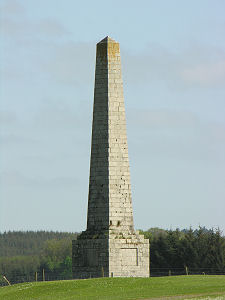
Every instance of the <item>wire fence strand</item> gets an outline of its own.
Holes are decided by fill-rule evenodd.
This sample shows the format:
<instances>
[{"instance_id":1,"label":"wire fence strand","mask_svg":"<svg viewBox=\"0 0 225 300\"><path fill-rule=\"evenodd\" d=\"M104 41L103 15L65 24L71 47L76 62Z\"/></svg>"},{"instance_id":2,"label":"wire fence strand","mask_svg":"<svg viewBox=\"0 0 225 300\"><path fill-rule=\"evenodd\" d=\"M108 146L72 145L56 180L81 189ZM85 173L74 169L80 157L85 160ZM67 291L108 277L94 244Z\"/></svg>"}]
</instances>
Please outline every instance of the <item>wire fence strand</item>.
<instances>
[{"instance_id":1,"label":"wire fence strand","mask_svg":"<svg viewBox=\"0 0 225 300\"><path fill-rule=\"evenodd\" d=\"M0 286L5 286L10 284L14 284L26 282L45 281L65 280L69 280L73 279L72 270L67 270L67 272L62 272L66 270L51 271L43 269L35 272L20 272L14 271L9 274L5 273L6 274L0 274ZM174 276L185 275L225 275L225 270L223 271L213 268L155 268L151 268L150 273L150 277Z\"/></svg>"}]
</instances>

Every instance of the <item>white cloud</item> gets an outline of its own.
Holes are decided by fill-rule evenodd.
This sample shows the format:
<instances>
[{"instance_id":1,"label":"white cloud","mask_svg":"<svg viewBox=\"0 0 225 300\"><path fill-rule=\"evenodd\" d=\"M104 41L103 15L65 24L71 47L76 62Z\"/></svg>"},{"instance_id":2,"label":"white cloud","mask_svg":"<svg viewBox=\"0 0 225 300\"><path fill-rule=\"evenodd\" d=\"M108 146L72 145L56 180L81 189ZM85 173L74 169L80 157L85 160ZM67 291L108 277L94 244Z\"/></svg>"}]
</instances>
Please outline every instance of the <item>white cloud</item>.
<instances>
[{"instance_id":1,"label":"white cloud","mask_svg":"<svg viewBox=\"0 0 225 300\"><path fill-rule=\"evenodd\" d=\"M69 33L61 23L55 19L44 19L38 22L32 21L24 17L23 19L19 20L12 19L8 17L4 17L1 22L2 30L3 34L7 37L12 37L17 40L21 40L26 39L31 40L40 39L40 37L46 37L50 38L61 37L66 35L69 34Z\"/></svg>"},{"instance_id":2,"label":"white cloud","mask_svg":"<svg viewBox=\"0 0 225 300\"><path fill-rule=\"evenodd\" d=\"M213 63L198 64L192 67L184 69L181 73L183 80L193 84L206 86L211 85L216 85L221 86L225 85L225 59L220 61Z\"/></svg>"},{"instance_id":3,"label":"white cloud","mask_svg":"<svg viewBox=\"0 0 225 300\"><path fill-rule=\"evenodd\" d=\"M46 19L48 20L43 20L35 25L37 30L38 31L44 35L51 36L59 36L57 37L68 35L66 34L70 34L69 33L61 23L55 19Z\"/></svg>"},{"instance_id":4,"label":"white cloud","mask_svg":"<svg viewBox=\"0 0 225 300\"><path fill-rule=\"evenodd\" d=\"M169 87L174 89L201 88L205 88L224 87L225 79L225 62L224 58L225 54L225 49L219 49L209 45L193 44L176 52L160 46L153 45L149 45L145 51L141 53L132 54L126 51L122 51L122 60L124 64L124 77L130 86L140 84L144 85L148 84L153 86L156 81L163 83Z\"/></svg>"},{"instance_id":5,"label":"white cloud","mask_svg":"<svg viewBox=\"0 0 225 300\"><path fill-rule=\"evenodd\" d=\"M196 114L188 111L176 111L163 109L157 110L144 110L139 109L131 111L130 116L130 122L129 122L132 126L136 126L141 127L146 129L144 130L155 129L165 129L188 128L192 128L199 124L200 121Z\"/></svg>"},{"instance_id":6,"label":"white cloud","mask_svg":"<svg viewBox=\"0 0 225 300\"><path fill-rule=\"evenodd\" d=\"M9 134L2 134L1 133L0 138L2 145L3 148L15 146L18 148L19 147L23 148L26 144L30 144L37 143L37 140L30 136L29 137L23 136L20 134L15 134L11 133Z\"/></svg>"},{"instance_id":7,"label":"white cloud","mask_svg":"<svg viewBox=\"0 0 225 300\"><path fill-rule=\"evenodd\" d=\"M18 124L19 121L17 115L16 116L15 112L9 111L0 111L0 123L1 127L5 125L9 126L12 125Z\"/></svg>"},{"instance_id":8,"label":"white cloud","mask_svg":"<svg viewBox=\"0 0 225 300\"><path fill-rule=\"evenodd\" d=\"M1 9L3 15L19 15L24 13L25 11L24 6L19 2L15 0L6 0L2 6Z\"/></svg>"},{"instance_id":9,"label":"white cloud","mask_svg":"<svg viewBox=\"0 0 225 300\"><path fill-rule=\"evenodd\" d=\"M69 33L63 25L56 19L42 19L38 21L29 19L26 13L24 6L19 2L15 0L8 0L0 7L2 15L1 22L1 30L5 37L13 38L19 41L26 39L32 40L42 37L54 38L59 37L65 36Z\"/></svg>"},{"instance_id":10,"label":"white cloud","mask_svg":"<svg viewBox=\"0 0 225 300\"><path fill-rule=\"evenodd\" d=\"M201 119L193 113L186 111L171 111L167 110L149 111L150 110L144 111L135 110L130 115L130 125L128 133L132 131L131 141L133 149L138 153L142 153L142 155L154 158L155 157L160 157L163 159L171 159L187 161L200 161L204 160L208 163L225 163L225 125L221 123L209 122Z\"/></svg>"},{"instance_id":11,"label":"white cloud","mask_svg":"<svg viewBox=\"0 0 225 300\"><path fill-rule=\"evenodd\" d=\"M29 176L29 177L26 176L21 173L14 171L10 171L12 172L5 172L0 174L1 181L3 186L7 187L18 186L25 186L33 188L43 187L48 188L53 188L51 187L57 188L69 186L73 187L77 184L78 184L79 180L74 177L54 177L50 178L38 177Z\"/></svg>"},{"instance_id":12,"label":"white cloud","mask_svg":"<svg viewBox=\"0 0 225 300\"><path fill-rule=\"evenodd\" d=\"M61 45L54 50L51 56L48 60L41 64L42 72L48 74L49 78L53 81L57 83L73 85L79 86L80 85L88 85L93 81L94 77L95 55L94 48L94 44L90 43L82 43L68 42Z\"/></svg>"}]
</instances>

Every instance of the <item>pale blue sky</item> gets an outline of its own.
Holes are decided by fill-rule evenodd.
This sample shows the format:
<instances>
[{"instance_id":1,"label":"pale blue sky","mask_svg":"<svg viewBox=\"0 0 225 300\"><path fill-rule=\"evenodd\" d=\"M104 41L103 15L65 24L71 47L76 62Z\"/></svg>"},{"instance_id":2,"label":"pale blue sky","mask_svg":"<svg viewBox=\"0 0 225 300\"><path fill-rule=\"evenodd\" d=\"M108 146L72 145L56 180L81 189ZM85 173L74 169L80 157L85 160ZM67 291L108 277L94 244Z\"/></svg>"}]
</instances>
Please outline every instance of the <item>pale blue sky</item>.
<instances>
[{"instance_id":1,"label":"pale blue sky","mask_svg":"<svg viewBox=\"0 0 225 300\"><path fill-rule=\"evenodd\" d=\"M218 226L225 231L225 46L225 0L188 0L121 1L31 0L0 0L1 22L0 119L1 123L0 136L0 230L39 230L81 231L85 229L88 191L88 185L95 61L95 44L107 35L120 42L123 74L132 187L135 227L145 229L152 227L173 228L205 226L209 228Z\"/></svg>"}]
</instances>

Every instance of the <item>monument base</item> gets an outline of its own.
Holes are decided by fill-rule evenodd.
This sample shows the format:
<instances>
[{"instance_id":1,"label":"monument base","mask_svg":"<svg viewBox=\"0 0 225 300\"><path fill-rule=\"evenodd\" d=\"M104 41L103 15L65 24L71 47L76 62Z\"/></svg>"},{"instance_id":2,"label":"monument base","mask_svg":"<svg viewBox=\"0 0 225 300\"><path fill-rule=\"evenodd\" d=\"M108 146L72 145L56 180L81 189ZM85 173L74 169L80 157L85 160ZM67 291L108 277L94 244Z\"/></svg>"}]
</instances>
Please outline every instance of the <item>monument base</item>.
<instances>
[{"instance_id":1,"label":"monument base","mask_svg":"<svg viewBox=\"0 0 225 300\"><path fill-rule=\"evenodd\" d=\"M108 238L99 238L95 236L91 238L81 238L73 241L72 255L73 263L73 278L79 279L83 278L104 277L149 277L149 240L144 238L144 236L136 232L132 234L116 233L109 232Z\"/></svg>"},{"instance_id":2,"label":"monument base","mask_svg":"<svg viewBox=\"0 0 225 300\"><path fill-rule=\"evenodd\" d=\"M108 277L108 239L103 239L94 238L90 239L80 239L72 241L72 270L74 279L79 279L99 277Z\"/></svg>"}]
</instances>

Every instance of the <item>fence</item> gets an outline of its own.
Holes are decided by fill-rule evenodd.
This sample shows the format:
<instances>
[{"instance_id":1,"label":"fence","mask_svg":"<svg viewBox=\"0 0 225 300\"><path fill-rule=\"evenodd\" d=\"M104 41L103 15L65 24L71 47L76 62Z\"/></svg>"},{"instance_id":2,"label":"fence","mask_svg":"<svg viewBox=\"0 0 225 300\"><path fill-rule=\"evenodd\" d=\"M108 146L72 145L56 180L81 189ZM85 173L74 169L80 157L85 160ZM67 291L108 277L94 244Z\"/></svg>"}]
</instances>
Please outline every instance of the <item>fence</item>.
<instances>
[{"instance_id":1,"label":"fence","mask_svg":"<svg viewBox=\"0 0 225 300\"><path fill-rule=\"evenodd\" d=\"M13 284L25 282L44 281L67 280L72 279L72 270L68 270L66 274L65 272L59 270L55 271L48 271L43 269L36 272L28 273L24 272L24 273L15 271L11 273L0 274L0 286L4 286L9 284ZM196 269L192 268L186 268L152 268L150 272L150 277L172 276L183 275L225 275L225 270L223 271L218 269L206 268L200 268Z\"/></svg>"},{"instance_id":2,"label":"fence","mask_svg":"<svg viewBox=\"0 0 225 300\"><path fill-rule=\"evenodd\" d=\"M186 267L182 268L151 268L150 272L150 276L153 277L168 276L187 275L225 275L225 270L218 269L212 268L191 268Z\"/></svg>"}]
</instances>

